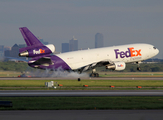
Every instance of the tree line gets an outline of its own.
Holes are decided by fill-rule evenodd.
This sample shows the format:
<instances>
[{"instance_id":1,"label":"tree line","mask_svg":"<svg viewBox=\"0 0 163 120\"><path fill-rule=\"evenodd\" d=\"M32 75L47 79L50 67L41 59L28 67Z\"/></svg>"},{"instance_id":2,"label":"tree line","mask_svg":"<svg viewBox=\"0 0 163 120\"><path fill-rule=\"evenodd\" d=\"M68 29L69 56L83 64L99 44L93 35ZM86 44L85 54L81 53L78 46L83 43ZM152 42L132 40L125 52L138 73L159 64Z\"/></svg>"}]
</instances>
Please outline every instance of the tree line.
<instances>
[{"instance_id":1,"label":"tree line","mask_svg":"<svg viewBox=\"0 0 163 120\"><path fill-rule=\"evenodd\" d=\"M0 70L3 71L20 71L18 72L27 71L25 70L29 69L29 67L27 63L20 62L6 61L2 62L1 60L0 65ZM140 66L142 72L163 72L163 62L158 62L160 63L141 63ZM120 72L137 72L137 64L126 64L126 69ZM112 71L110 70L105 70L105 67L101 67L103 68L97 68L98 70L103 71ZM32 69L31 67L30 69Z\"/></svg>"}]
</instances>

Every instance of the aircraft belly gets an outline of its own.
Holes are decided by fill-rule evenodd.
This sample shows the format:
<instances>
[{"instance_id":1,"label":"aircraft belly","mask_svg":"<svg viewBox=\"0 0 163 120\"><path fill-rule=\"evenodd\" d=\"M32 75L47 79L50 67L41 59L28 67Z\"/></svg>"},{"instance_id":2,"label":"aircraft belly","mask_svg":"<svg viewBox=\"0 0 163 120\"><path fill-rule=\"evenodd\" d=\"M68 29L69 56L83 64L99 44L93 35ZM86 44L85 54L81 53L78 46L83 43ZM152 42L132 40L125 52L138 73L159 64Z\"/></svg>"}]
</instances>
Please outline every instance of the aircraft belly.
<instances>
[{"instance_id":1,"label":"aircraft belly","mask_svg":"<svg viewBox=\"0 0 163 120\"><path fill-rule=\"evenodd\" d=\"M86 66L93 63L97 62L97 60L93 60L89 59L91 60L84 60L86 61L82 60L77 60L69 62L68 65L71 66L72 69L78 69L84 66Z\"/></svg>"},{"instance_id":2,"label":"aircraft belly","mask_svg":"<svg viewBox=\"0 0 163 120\"><path fill-rule=\"evenodd\" d=\"M74 55L75 54L71 55L76 57L62 56L58 55L58 57L59 57L65 61L71 68L72 69L78 69L84 66L86 66L93 63L98 62L98 60L95 55L91 54L90 56L90 54L88 55L84 53L83 55L82 51L80 55L80 53L78 53Z\"/></svg>"}]
</instances>

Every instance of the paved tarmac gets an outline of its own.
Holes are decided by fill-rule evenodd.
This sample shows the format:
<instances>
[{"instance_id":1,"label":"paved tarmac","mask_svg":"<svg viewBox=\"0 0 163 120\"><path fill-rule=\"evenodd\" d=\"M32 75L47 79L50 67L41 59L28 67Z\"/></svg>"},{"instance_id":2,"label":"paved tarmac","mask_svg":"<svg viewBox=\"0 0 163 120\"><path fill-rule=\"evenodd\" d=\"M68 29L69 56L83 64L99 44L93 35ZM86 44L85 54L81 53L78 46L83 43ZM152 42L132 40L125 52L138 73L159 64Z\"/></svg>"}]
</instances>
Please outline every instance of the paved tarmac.
<instances>
[{"instance_id":1,"label":"paved tarmac","mask_svg":"<svg viewBox=\"0 0 163 120\"><path fill-rule=\"evenodd\" d=\"M0 97L37 97L60 96L69 96L73 97L84 96L163 96L163 90L101 90L103 91L99 90L100 91L96 90L95 91L93 90L67 90L49 90L18 90L1 90L0 93Z\"/></svg>"},{"instance_id":2,"label":"paved tarmac","mask_svg":"<svg viewBox=\"0 0 163 120\"><path fill-rule=\"evenodd\" d=\"M0 111L0 120L162 120L163 118L163 110L29 110L25 110L23 111Z\"/></svg>"},{"instance_id":3,"label":"paved tarmac","mask_svg":"<svg viewBox=\"0 0 163 120\"><path fill-rule=\"evenodd\" d=\"M47 91L39 90L35 91L31 91L15 90L17 91L10 90L6 90L4 91L0 91L0 96L163 96L163 90L116 90L96 91L90 91L92 90L87 91L83 90L84 91L73 91L75 90L70 91L66 91L58 90L60 91L55 90L49 91L45 90ZM115 80L163 80L163 78L154 78L150 77L152 78L81 78L81 80ZM71 80L77 80L77 78L0 78L0 80L50 80L63 80L61 79L66 80L64 79Z\"/></svg>"},{"instance_id":4,"label":"paved tarmac","mask_svg":"<svg viewBox=\"0 0 163 120\"><path fill-rule=\"evenodd\" d=\"M11 120L9 119L16 120L50 120L54 119L61 120L162 120L163 118L163 110L25 110L21 110L19 111L0 111L0 120ZM10 90L5 90L7 91L0 91L0 97L5 96L57 96L163 96L163 90L119 90L95 91L64 91L60 90L60 91L55 90L49 91L22 91L18 90L14 91ZM82 79L99 80L163 80L163 78L81 78L82 81ZM0 80L19 80L17 79L24 80L45 80L68 79L66 78L0 78ZM70 81L70 79L77 80L77 78L68 78Z\"/></svg>"},{"instance_id":5,"label":"paved tarmac","mask_svg":"<svg viewBox=\"0 0 163 120\"><path fill-rule=\"evenodd\" d=\"M163 77L149 77L151 78L143 77L135 77L137 78L131 77L116 77L118 78L112 77L113 78L109 77L105 77L107 78L101 77L97 77L99 78L79 78L82 80L163 80ZM33 78L35 77L31 78L32 77L26 78L12 77L7 78L5 77L0 77L0 80L78 80L78 78L71 77L65 78L58 78L60 77L56 78L47 77L45 78Z\"/></svg>"}]
</instances>

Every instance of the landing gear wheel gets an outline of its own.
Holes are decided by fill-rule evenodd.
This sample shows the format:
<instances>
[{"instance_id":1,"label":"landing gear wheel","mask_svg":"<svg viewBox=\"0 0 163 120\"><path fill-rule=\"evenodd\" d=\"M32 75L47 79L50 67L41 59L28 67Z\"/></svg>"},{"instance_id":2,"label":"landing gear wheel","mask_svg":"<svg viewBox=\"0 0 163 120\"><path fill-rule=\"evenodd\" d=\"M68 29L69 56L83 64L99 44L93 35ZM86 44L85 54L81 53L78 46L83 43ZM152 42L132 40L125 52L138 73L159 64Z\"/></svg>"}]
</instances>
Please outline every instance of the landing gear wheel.
<instances>
[{"instance_id":1,"label":"landing gear wheel","mask_svg":"<svg viewBox=\"0 0 163 120\"><path fill-rule=\"evenodd\" d=\"M92 73L91 72L90 77L99 77L99 74L97 73Z\"/></svg>"},{"instance_id":2,"label":"landing gear wheel","mask_svg":"<svg viewBox=\"0 0 163 120\"><path fill-rule=\"evenodd\" d=\"M100 74L96 73L96 77L99 77L99 75Z\"/></svg>"},{"instance_id":3,"label":"landing gear wheel","mask_svg":"<svg viewBox=\"0 0 163 120\"><path fill-rule=\"evenodd\" d=\"M137 70L140 71L142 69L139 67L137 67Z\"/></svg>"},{"instance_id":4,"label":"landing gear wheel","mask_svg":"<svg viewBox=\"0 0 163 120\"><path fill-rule=\"evenodd\" d=\"M139 62L140 64L140 61L135 63L137 63L137 70L140 71L142 69L138 66L140 66Z\"/></svg>"},{"instance_id":5,"label":"landing gear wheel","mask_svg":"<svg viewBox=\"0 0 163 120\"><path fill-rule=\"evenodd\" d=\"M94 74L92 73L91 72L90 77L94 77Z\"/></svg>"}]
</instances>

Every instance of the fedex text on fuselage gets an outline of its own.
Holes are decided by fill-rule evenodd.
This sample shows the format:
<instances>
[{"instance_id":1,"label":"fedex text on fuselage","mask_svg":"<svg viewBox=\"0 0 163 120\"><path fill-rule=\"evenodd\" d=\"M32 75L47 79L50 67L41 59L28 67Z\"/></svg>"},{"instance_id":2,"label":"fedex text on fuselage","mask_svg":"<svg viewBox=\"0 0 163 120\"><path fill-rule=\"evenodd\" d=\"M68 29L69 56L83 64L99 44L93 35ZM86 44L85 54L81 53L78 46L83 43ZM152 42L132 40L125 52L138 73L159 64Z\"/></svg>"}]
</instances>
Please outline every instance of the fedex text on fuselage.
<instances>
[{"instance_id":1,"label":"fedex text on fuselage","mask_svg":"<svg viewBox=\"0 0 163 120\"><path fill-rule=\"evenodd\" d=\"M127 51L121 51L118 49L114 49L116 57L117 60L120 56L120 58L124 58L127 57L125 58L131 57L142 56L141 53L141 49L137 50L134 49L134 47L129 47L131 48L127 48Z\"/></svg>"}]
</instances>

